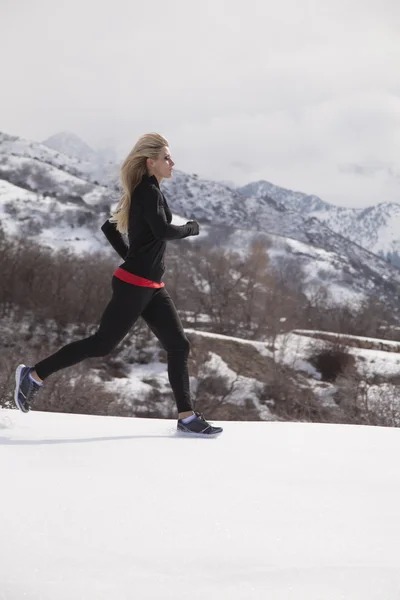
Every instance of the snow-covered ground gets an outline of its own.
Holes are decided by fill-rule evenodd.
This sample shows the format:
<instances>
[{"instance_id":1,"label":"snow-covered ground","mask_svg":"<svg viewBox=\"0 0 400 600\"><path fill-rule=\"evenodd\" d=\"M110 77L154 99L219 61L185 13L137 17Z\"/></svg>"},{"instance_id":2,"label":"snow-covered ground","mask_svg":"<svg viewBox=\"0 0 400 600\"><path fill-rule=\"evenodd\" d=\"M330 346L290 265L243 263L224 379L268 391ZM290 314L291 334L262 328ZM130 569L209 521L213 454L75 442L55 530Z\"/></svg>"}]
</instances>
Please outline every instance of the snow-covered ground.
<instances>
[{"instance_id":1,"label":"snow-covered ground","mask_svg":"<svg viewBox=\"0 0 400 600\"><path fill-rule=\"evenodd\" d=\"M217 439L187 439L175 435L175 421L86 416L33 412L27 415L5 410L0 411L1 508L0 513L0 600L128 600L247 599L298 600L397 600L400 596L400 471L397 460L400 452L400 430L387 428L268 422L224 422L224 433Z\"/></svg>"},{"instance_id":2,"label":"snow-covered ground","mask_svg":"<svg viewBox=\"0 0 400 600\"><path fill-rule=\"evenodd\" d=\"M395 341L357 336L346 335L344 339L366 341L377 344L381 343L398 350L391 352L383 350L352 347L346 346L347 351L355 358L357 371L366 378L371 378L377 375L381 377L390 377L400 374L400 343ZM319 352L329 347L326 341L301 334L302 330L298 330L278 336L275 343L276 349L275 360L296 370L305 371L319 379L318 373L307 360L310 354ZM331 332L320 332L313 330L315 334L322 333L333 340L344 337ZM306 331L303 333L313 333Z\"/></svg>"}]
</instances>

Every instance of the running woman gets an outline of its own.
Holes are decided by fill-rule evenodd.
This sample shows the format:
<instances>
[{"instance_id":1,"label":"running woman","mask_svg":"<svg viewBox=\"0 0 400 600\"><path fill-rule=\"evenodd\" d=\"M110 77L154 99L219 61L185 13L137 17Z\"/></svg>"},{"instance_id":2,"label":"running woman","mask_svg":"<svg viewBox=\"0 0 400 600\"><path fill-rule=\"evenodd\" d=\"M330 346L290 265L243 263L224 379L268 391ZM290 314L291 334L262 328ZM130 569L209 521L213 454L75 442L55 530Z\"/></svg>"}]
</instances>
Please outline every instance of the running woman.
<instances>
[{"instance_id":1,"label":"running woman","mask_svg":"<svg viewBox=\"0 0 400 600\"><path fill-rule=\"evenodd\" d=\"M188 360L190 346L175 306L161 279L165 271L164 258L167 240L180 239L199 234L199 224L194 220L180 226L171 225L172 215L165 197L160 188L161 181L172 177L174 163L171 157L168 141L159 134L151 133L141 136L123 163L120 172L123 194L116 209L101 228L109 242L124 261L114 272L112 278L112 296L101 318L98 330L91 336L66 345L52 355L32 366L19 365L16 370L15 404L21 411L28 412L34 405L35 396L43 386L45 379L55 372L78 363L89 357L98 357L107 355L122 341L137 320L141 316L167 352L169 381L176 401L178 415L177 430L188 434L209 436L221 433L222 429L207 422L201 413L194 411L189 385ZM127 247L122 234L127 234L129 243Z\"/></svg>"}]
</instances>

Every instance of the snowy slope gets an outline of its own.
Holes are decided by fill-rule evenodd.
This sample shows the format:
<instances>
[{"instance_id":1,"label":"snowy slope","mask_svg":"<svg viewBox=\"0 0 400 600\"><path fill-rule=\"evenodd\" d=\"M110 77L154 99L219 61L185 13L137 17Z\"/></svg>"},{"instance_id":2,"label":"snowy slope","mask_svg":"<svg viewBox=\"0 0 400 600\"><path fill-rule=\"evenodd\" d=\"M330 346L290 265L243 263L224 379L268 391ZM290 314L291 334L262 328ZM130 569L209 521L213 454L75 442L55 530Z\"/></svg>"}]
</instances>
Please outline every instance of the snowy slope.
<instances>
[{"instance_id":1,"label":"snowy slope","mask_svg":"<svg viewBox=\"0 0 400 600\"><path fill-rule=\"evenodd\" d=\"M109 148L105 148L98 150L93 149L84 141L73 133L67 132L60 132L44 140L42 144L59 152L68 156L77 158L89 167L88 168L97 181L104 184L109 184L118 177L118 168L115 151Z\"/></svg>"},{"instance_id":2,"label":"snowy slope","mask_svg":"<svg viewBox=\"0 0 400 600\"><path fill-rule=\"evenodd\" d=\"M207 236L213 245L219 245L229 250L246 252L254 236L261 236L271 245L269 252L272 265L281 269L282 263L291 262L297 272L306 278L306 293L310 298L321 286L327 289L332 303L339 304L346 302L357 304L372 293L376 294L393 308L394 314L398 309L398 297L397 286L400 282L400 271L345 237L335 232L315 218L301 215L292 206L287 207L269 197L247 197L227 185L175 171L173 179L162 184L174 214L174 224L194 218L201 222L201 237ZM53 248L67 247L73 251L110 251L99 227L120 198L115 186L97 184L93 172L93 163L66 155L44 145L1 133L0 138L0 199L1 221L5 229L15 235L21 233ZM189 237L189 243L198 242ZM315 199L314 208L319 206Z\"/></svg>"},{"instance_id":3,"label":"snowy slope","mask_svg":"<svg viewBox=\"0 0 400 600\"><path fill-rule=\"evenodd\" d=\"M86 204L95 205L108 201L110 190L106 187L98 184L91 172L90 164L57 152L37 143L0 133L0 178L19 186L36 192L53 196L61 200L66 196L73 197Z\"/></svg>"},{"instance_id":4,"label":"snowy slope","mask_svg":"<svg viewBox=\"0 0 400 600\"><path fill-rule=\"evenodd\" d=\"M47 194L36 193L0 179L0 221L6 233L13 235L22 235L27 238L31 237L37 242L52 249L59 249L66 247L77 252L102 250L101 235L94 236L88 228L88 224L95 222L97 227L98 219L88 206L77 202L76 198L64 198L62 202Z\"/></svg>"},{"instance_id":5,"label":"snowy slope","mask_svg":"<svg viewBox=\"0 0 400 600\"><path fill-rule=\"evenodd\" d=\"M42 144L63 154L80 159L82 161L97 161L97 152L92 148L83 140L76 135L68 132L60 132L42 141Z\"/></svg>"},{"instance_id":6,"label":"snowy slope","mask_svg":"<svg viewBox=\"0 0 400 600\"><path fill-rule=\"evenodd\" d=\"M243 229L222 229L222 233L217 227L202 227L202 231L207 231L213 242L220 247L243 254L247 252L253 239L263 240L268 246L267 252L272 266L279 270L290 265L294 285L298 281L297 272L305 282L305 293L310 299L317 290L324 288L331 303L335 305L348 304L356 306L372 293L376 294L391 306L396 315L398 304L396 287L399 283L400 271L376 255L327 229L323 233L319 224L315 227L315 220L309 220L307 233L310 243L305 243L294 238L268 233L255 232Z\"/></svg>"},{"instance_id":7,"label":"snowy slope","mask_svg":"<svg viewBox=\"0 0 400 600\"><path fill-rule=\"evenodd\" d=\"M390 253L400 253L400 205L395 203L382 203L362 209L345 208L332 205L322 200L316 196L290 190L274 185L266 181L259 181L237 188L237 192L251 198L256 198L263 202L267 199L274 201L279 207L296 212L305 217L315 217L319 222L324 223L327 227L372 252L386 257Z\"/></svg>"},{"instance_id":8,"label":"snowy slope","mask_svg":"<svg viewBox=\"0 0 400 600\"><path fill-rule=\"evenodd\" d=\"M195 176L176 171L173 178L163 183L167 197L173 199L175 211L181 214L188 214L201 222L217 224L226 228L239 228L255 232L260 231L267 232L297 239L304 242L310 242L308 231L308 221L294 210L284 207L267 197L260 198L248 197L229 187L218 182L206 180L200 180ZM325 234L327 228L317 222L321 235Z\"/></svg>"},{"instance_id":9,"label":"snowy slope","mask_svg":"<svg viewBox=\"0 0 400 600\"><path fill-rule=\"evenodd\" d=\"M253 197L259 199L266 197L274 200L278 205L282 205L287 209L293 210L307 215L314 211L328 210L335 207L314 195L308 195L304 193L277 186L265 180L256 181L237 188L237 191L247 197Z\"/></svg>"},{"instance_id":10,"label":"snowy slope","mask_svg":"<svg viewBox=\"0 0 400 600\"><path fill-rule=\"evenodd\" d=\"M398 468L400 433L396 429L287 423L223 423L225 432L213 440L177 438L174 421L83 416L33 412L28 415L2 410L0 416L4 428L0 431L1 497L0 530L0 598L4 600L108 600L112 598L150 600L222 600L266 600L398 600L400 593L400 568L398 507L400 500L400 472Z\"/></svg>"},{"instance_id":11,"label":"snowy slope","mask_svg":"<svg viewBox=\"0 0 400 600\"><path fill-rule=\"evenodd\" d=\"M321 221L325 222L327 226L375 253L386 256L390 253L400 253L400 205L392 203L382 203L361 210L353 209L342 209L335 207L337 209L312 214Z\"/></svg>"},{"instance_id":12,"label":"snowy slope","mask_svg":"<svg viewBox=\"0 0 400 600\"><path fill-rule=\"evenodd\" d=\"M42 144L37 142L0 132L0 156L2 165L7 164L7 158L12 156L29 158L38 162L52 166L65 171L73 175L79 175L84 174L88 179L90 176L91 166L89 161L83 161L79 158L61 153Z\"/></svg>"}]
</instances>

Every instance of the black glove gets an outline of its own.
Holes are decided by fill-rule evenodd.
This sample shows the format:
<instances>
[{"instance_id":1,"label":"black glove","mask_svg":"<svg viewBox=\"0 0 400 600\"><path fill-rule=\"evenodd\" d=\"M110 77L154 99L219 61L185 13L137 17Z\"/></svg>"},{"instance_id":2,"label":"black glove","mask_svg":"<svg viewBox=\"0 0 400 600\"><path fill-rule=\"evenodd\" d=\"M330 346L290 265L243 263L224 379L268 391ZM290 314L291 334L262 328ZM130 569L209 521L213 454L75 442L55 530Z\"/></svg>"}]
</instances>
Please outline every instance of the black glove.
<instances>
[{"instance_id":1,"label":"black glove","mask_svg":"<svg viewBox=\"0 0 400 600\"><path fill-rule=\"evenodd\" d=\"M199 225L197 221L193 220L192 221L188 221L187 224L188 225L190 226L191 231L190 235L199 235Z\"/></svg>"}]
</instances>

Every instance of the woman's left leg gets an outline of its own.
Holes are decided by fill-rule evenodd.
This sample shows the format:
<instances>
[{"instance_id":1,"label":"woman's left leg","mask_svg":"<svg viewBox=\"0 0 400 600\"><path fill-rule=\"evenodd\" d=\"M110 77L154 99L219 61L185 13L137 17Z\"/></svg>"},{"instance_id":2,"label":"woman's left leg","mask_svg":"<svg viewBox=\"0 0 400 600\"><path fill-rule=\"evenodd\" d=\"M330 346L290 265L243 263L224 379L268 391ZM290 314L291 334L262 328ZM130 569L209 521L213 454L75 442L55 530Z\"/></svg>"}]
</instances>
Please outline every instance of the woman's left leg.
<instances>
[{"instance_id":1,"label":"woman's left leg","mask_svg":"<svg viewBox=\"0 0 400 600\"><path fill-rule=\"evenodd\" d=\"M188 340L184 332L182 324L172 299L167 291L164 287L159 289L153 296L141 315L149 327L158 339L163 347L167 351L168 363L168 375L170 384L174 394L179 414L194 410L191 397L190 390L188 368L188 360L190 345Z\"/></svg>"}]
</instances>

